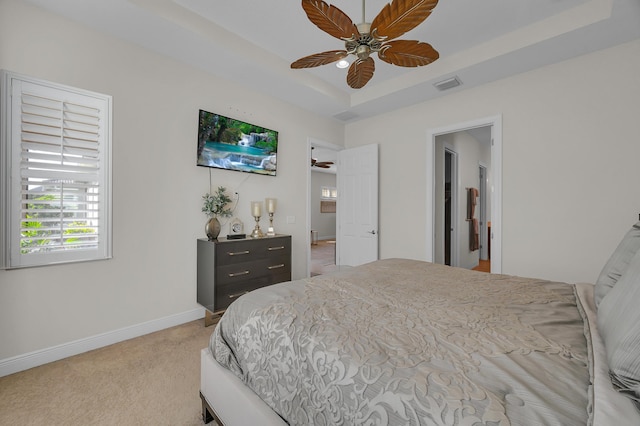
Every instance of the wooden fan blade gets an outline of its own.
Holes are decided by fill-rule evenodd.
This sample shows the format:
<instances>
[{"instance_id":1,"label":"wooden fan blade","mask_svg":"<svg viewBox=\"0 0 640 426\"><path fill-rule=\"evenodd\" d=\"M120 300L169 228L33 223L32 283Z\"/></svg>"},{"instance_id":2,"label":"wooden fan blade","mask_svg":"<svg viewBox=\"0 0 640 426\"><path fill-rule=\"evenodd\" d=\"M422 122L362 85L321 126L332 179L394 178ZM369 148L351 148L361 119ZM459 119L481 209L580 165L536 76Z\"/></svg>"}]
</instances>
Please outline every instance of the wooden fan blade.
<instances>
[{"instance_id":1,"label":"wooden fan blade","mask_svg":"<svg viewBox=\"0 0 640 426\"><path fill-rule=\"evenodd\" d=\"M318 162L315 158L311 158L311 166L313 166L321 168L330 168L330 164L331 165L335 163L329 161L323 162Z\"/></svg>"},{"instance_id":2,"label":"wooden fan blade","mask_svg":"<svg viewBox=\"0 0 640 426\"><path fill-rule=\"evenodd\" d=\"M371 32L372 36L379 40L390 40L400 36L406 32L414 28L425 20L431 13L437 4L439 0L394 0L386 5L374 19L371 25Z\"/></svg>"},{"instance_id":3,"label":"wooden fan blade","mask_svg":"<svg viewBox=\"0 0 640 426\"><path fill-rule=\"evenodd\" d=\"M310 68L319 66L331 63L339 60L348 56L349 54L344 50L335 50L331 51L328 51L311 55L301 58L295 61L291 64L291 68L297 69L304 68Z\"/></svg>"},{"instance_id":4,"label":"wooden fan blade","mask_svg":"<svg viewBox=\"0 0 640 426\"><path fill-rule=\"evenodd\" d=\"M322 30L336 38L343 39L349 39L353 37L359 37L359 32L356 25L352 21L345 13L338 8L321 0L302 0L302 6L306 13L309 20Z\"/></svg>"},{"instance_id":5,"label":"wooden fan blade","mask_svg":"<svg viewBox=\"0 0 640 426\"><path fill-rule=\"evenodd\" d=\"M358 60L352 63L352 64L349 68L347 76L347 82L349 86L355 89L363 88L372 77L374 73L375 69L375 64L372 58L368 57L367 59L363 60Z\"/></svg>"},{"instance_id":6,"label":"wooden fan blade","mask_svg":"<svg viewBox=\"0 0 640 426\"><path fill-rule=\"evenodd\" d=\"M430 44L413 40L395 40L382 45L381 49L378 53L378 57L385 62L395 65L406 67L414 67L427 65L433 62L439 58L439 54Z\"/></svg>"}]
</instances>

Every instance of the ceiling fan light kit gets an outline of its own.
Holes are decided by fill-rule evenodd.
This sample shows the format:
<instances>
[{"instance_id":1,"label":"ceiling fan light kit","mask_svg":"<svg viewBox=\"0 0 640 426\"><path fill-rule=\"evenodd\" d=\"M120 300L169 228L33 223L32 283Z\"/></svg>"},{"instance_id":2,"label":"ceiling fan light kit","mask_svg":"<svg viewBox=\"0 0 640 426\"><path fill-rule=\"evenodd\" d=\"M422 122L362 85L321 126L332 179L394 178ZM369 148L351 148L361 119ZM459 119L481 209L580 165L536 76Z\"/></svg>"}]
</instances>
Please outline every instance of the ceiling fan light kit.
<instances>
[{"instance_id":1,"label":"ceiling fan light kit","mask_svg":"<svg viewBox=\"0 0 640 426\"><path fill-rule=\"evenodd\" d=\"M413 40L393 40L422 23L431 13L439 0L393 0L384 7L371 23L365 22L365 0L362 1L362 23L357 25L340 9L321 0L302 0L302 6L311 22L330 35L345 42L345 49L322 52L298 59L291 64L291 68L297 69L315 67L343 60L351 54L357 58L349 67L347 78L347 85L358 90L369 82L375 72L375 64L370 56L373 53L378 53L378 58L390 64L406 67L414 67L428 65L439 58L439 54L430 44Z\"/></svg>"}]
</instances>

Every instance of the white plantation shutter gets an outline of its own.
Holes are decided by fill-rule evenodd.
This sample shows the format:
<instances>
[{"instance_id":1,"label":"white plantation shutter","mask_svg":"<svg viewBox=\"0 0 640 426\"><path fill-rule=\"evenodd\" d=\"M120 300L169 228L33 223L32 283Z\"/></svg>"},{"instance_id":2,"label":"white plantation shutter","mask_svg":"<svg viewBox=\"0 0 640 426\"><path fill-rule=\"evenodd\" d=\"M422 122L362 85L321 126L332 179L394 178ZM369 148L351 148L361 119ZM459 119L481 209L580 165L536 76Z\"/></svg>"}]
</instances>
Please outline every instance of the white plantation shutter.
<instances>
[{"instance_id":1,"label":"white plantation shutter","mask_svg":"<svg viewBox=\"0 0 640 426\"><path fill-rule=\"evenodd\" d=\"M3 197L10 212L3 227L4 267L11 268L42 265L65 262L103 259L111 257L110 218L110 138L111 97L12 74L4 73L3 105L8 109L2 114L8 124L3 149L10 164L10 177L1 187L7 192ZM10 99L4 99L5 93L10 95Z\"/></svg>"}]
</instances>

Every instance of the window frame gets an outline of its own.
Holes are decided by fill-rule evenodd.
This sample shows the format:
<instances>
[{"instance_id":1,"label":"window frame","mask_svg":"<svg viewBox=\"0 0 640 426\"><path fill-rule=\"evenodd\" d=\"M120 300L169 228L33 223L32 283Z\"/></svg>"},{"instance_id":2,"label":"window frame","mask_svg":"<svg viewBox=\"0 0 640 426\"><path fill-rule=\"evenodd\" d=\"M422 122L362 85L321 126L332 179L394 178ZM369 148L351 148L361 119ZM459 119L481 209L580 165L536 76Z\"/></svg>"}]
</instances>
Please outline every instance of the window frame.
<instances>
[{"instance_id":1,"label":"window frame","mask_svg":"<svg viewBox=\"0 0 640 426\"><path fill-rule=\"evenodd\" d=\"M0 178L0 269L9 269L108 259L112 258L112 202L111 183L112 103L111 96L18 74L0 69L0 164L2 171ZM35 156L45 156L46 152L30 148L28 136L41 133L29 133L26 117L35 117L39 120L49 120L41 115L27 112L27 97L42 98L60 108L51 110L61 114L49 128L60 131L58 137L44 136L55 141L45 146L60 149L50 157L61 161L42 160L43 170L38 170L38 179L32 177L34 167L31 162ZM29 202L34 185L24 184L37 181L52 187L51 204L59 203L59 211L52 214L49 219L33 220L40 226L47 222L60 224L52 233L52 237L42 236L34 238L46 249L22 249L21 242L26 238L24 233L33 204ZM96 139L88 143L81 137L70 135L74 130L72 126L88 126L68 116L73 114L72 107L81 111L91 109L95 131L80 132ZM66 186L74 187L75 195L68 196ZM90 244L82 245L83 236L89 235ZM89 152L89 154L75 154L73 150ZM49 203L40 201L45 209L50 208ZM81 169L76 173L68 173L73 168ZM73 243L66 237L74 233ZM88 149L77 144L91 145ZM84 217L84 222L77 220ZM47 246L52 241L58 242ZM52 164L51 170L46 170Z\"/></svg>"}]
</instances>

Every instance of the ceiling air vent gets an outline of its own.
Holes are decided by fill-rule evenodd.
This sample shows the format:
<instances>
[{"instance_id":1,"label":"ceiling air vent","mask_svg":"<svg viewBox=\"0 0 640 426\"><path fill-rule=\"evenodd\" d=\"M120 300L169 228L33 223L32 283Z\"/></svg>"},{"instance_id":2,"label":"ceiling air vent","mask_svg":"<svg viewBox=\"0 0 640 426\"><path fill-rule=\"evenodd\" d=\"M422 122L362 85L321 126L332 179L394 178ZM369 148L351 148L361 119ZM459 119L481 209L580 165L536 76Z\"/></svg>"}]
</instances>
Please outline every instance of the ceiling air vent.
<instances>
[{"instance_id":1,"label":"ceiling air vent","mask_svg":"<svg viewBox=\"0 0 640 426\"><path fill-rule=\"evenodd\" d=\"M335 118L342 121L348 121L353 119L359 117L356 113L349 111L345 111L334 115L334 119Z\"/></svg>"},{"instance_id":2,"label":"ceiling air vent","mask_svg":"<svg viewBox=\"0 0 640 426\"><path fill-rule=\"evenodd\" d=\"M434 83L434 85L438 90L443 91L459 86L462 84L461 80L456 76L450 78Z\"/></svg>"}]
</instances>

